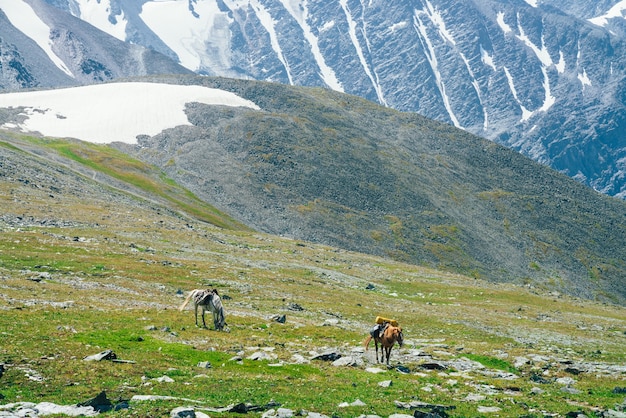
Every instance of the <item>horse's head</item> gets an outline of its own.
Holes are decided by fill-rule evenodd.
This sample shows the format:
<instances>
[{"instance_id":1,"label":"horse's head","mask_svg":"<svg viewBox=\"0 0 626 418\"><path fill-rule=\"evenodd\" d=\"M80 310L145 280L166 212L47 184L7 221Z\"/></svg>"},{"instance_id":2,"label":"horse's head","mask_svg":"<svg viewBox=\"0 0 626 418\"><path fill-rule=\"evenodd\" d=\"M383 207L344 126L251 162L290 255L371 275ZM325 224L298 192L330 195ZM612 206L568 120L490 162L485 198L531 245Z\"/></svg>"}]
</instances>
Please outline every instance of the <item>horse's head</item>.
<instances>
[{"instance_id":1,"label":"horse's head","mask_svg":"<svg viewBox=\"0 0 626 418\"><path fill-rule=\"evenodd\" d=\"M396 339L400 347L404 346L403 345L403 335L402 328L400 327L396 327L397 330Z\"/></svg>"}]
</instances>

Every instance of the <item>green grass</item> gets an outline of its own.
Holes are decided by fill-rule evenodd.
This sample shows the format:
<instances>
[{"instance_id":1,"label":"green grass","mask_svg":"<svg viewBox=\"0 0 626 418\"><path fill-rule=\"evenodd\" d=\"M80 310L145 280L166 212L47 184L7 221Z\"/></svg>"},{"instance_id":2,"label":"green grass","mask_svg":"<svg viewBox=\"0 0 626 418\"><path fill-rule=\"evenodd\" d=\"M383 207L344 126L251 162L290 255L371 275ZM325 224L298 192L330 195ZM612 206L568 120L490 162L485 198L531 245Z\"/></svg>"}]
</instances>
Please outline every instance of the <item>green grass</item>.
<instances>
[{"instance_id":1,"label":"green grass","mask_svg":"<svg viewBox=\"0 0 626 418\"><path fill-rule=\"evenodd\" d=\"M129 399L135 395L162 395L197 400L197 407L222 407L243 402L263 406L273 401L294 411L307 410L337 417L351 417L369 413L384 416L404 412L393 403L417 401L447 406L450 417L477 417L479 406L499 406L502 411L487 416L540 416L581 410L590 417L623 402L623 395L613 393L614 387L624 387L625 374L568 373L558 359L626 365L626 310L621 307L541 293L538 289L492 283L340 249L237 229L221 228L175 213L182 208L166 198L169 207L108 195L58 193L52 202L43 184L36 188L4 178L0 200L1 213L71 221L68 227L0 224L0 361L6 369L0 380L0 403L48 401L63 404L82 402L105 390L110 400ZM402 357L408 375L392 368L379 375L365 370L376 366L372 346L359 367L339 367L317 360L295 365L294 354L309 359L313 352L335 350L346 356L361 346L377 315L396 318L404 330L406 346L394 348L391 357L393 367ZM224 297L229 333L195 328L192 309L178 312L183 293L201 287L216 287ZM131 408L105 414L111 417L161 417L187 401L131 402ZM464 357L482 364L485 371L513 373L519 377L510 381L477 371L423 369L424 362L453 360ZM133 363L87 362L82 358L108 349L113 350L118 358ZM551 360L514 367L516 357L546 356ZM577 394L563 392L557 378L574 377ZM276 356L271 360L252 361L248 357L259 349ZM241 417L237 413L208 412L211 417ZM141 176L127 167L119 179ZM275 314L286 314L285 325L271 320ZM483 400L466 400L489 389ZM174 379L174 384L156 381L164 375ZM366 406L338 407L359 400ZM393 381L387 389L378 385L384 379ZM208 361L212 368L198 368L198 363ZM546 379L546 383L534 382L535 374ZM288 309L292 303L303 310Z\"/></svg>"},{"instance_id":2,"label":"green grass","mask_svg":"<svg viewBox=\"0 0 626 418\"><path fill-rule=\"evenodd\" d=\"M137 189L169 201L177 210L181 210L196 218L224 228L249 230L249 228L208 204L204 202L188 190L181 187L169 178L161 171L106 145L55 139L45 139L28 136L20 136L19 140L26 141L53 150L59 154L86 167L121 181ZM16 148L13 144L3 143L7 147Z\"/></svg>"},{"instance_id":3,"label":"green grass","mask_svg":"<svg viewBox=\"0 0 626 418\"><path fill-rule=\"evenodd\" d=\"M474 354L470 354L472 353L464 355L471 360L477 361L486 367L492 369L505 371L514 374L516 374L520 372L508 362L504 360L484 355Z\"/></svg>"}]
</instances>

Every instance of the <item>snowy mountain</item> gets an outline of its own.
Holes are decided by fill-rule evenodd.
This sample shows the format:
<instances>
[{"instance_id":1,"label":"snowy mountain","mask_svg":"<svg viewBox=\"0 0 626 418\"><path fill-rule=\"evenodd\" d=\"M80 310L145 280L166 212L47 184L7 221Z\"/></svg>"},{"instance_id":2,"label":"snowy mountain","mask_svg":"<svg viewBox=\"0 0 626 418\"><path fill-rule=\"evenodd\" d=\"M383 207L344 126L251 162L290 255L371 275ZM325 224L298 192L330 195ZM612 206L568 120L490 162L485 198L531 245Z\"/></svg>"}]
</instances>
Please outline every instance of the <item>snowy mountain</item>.
<instances>
[{"instance_id":1,"label":"snowy mountain","mask_svg":"<svg viewBox=\"0 0 626 418\"><path fill-rule=\"evenodd\" d=\"M606 0L400 0L395 2L351 0L330 0L313 2L301 0L46 0L0 0L1 9L23 2L33 8L42 20L79 24L52 11L51 6L99 29L81 33L105 33L131 48L147 47L199 74L255 79L295 85L320 86L360 96L398 110L414 111L513 148L604 193L626 198L626 19L626 1ZM0 21L0 38L16 39L1 50L22 51L22 44L35 37L24 32L16 22L7 23ZM66 63L69 51L52 36L53 49ZM95 60L107 68L115 67L104 58ZM86 50L110 50L104 45L93 45ZM65 80L68 73L61 68L57 78ZM118 61L116 53L107 58Z\"/></svg>"},{"instance_id":2,"label":"snowy mountain","mask_svg":"<svg viewBox=\"0 0 626 418\"><path fill-rule=\"evenodd\" d=\"M41 1L0 0L0 89L11 90L26 88L68 86L106 81L121 77L168 73L188 73L189 71L161 54L145 47L121 41L105 32L98 30L91 25Z\"/></svg>"}]
</instances>

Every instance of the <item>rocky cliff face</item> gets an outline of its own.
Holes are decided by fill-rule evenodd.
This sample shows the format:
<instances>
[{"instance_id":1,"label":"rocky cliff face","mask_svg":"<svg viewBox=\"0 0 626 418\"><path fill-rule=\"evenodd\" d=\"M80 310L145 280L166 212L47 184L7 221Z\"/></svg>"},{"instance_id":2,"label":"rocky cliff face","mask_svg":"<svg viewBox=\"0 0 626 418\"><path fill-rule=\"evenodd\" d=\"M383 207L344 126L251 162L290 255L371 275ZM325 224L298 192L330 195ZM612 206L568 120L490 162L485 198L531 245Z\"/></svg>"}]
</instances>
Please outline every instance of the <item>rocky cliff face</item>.
<instances>
[{"instance_id":1,"label":"rocky cliff face","mask_svg":"<svg viewBox=\"0 0 626 418\"><path fill-rule=\"evenodd\" d=\"M161 54L145 47L121 41L87 23L41 1L7 3L12 7L0 7L0 89L9 90L38 87L55 87L95 83L122 77L169 73L184 73L191 72ZM47 38L40 35L44 32L48 34Z\"/></svg>"},{"instance_id":2,"label":"rocky cliff face","mask_svg":"<svg viewBox=\"0 0 626 418\"><path fill-rule=\"evenodd\" d=\"M54 5L56 10L79 17L125 42L148 47L200 74L256 79L295 85L321 86L357 95L396 109L415 112L458 127L513 148L604 193L626 198L625 103L625 21L618 12L618 1L546 0L507 2L491 0L406 0L397 2L346 0L318 2L275 0L195 0L172 2L113 0L98 2L98 6L75 0L28 0L43 15L59 16L43 6ZM119 53L110 53L111 47L99 42L100 48L61 30L52 37L56 46L82 69L83 79L94 81L132 72L145 61L119 57ZM82 50L103 52L91 61L82 56ZM161 62L146 66L164 71L172 68Z\"/></svg>"}]
</instances>

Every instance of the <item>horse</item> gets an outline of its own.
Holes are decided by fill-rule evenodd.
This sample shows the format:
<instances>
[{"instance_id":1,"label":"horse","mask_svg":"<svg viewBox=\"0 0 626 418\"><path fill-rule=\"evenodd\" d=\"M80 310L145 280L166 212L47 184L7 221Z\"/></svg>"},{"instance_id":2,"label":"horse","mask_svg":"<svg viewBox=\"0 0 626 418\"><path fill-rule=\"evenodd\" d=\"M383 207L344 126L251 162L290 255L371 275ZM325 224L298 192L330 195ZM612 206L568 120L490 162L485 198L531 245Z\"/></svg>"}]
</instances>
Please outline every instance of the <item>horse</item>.
<instances>
[{"instance_id":1,"label":"horse","mask_svg":"<svg viewBox=\"0 0 626 418\"><path fill-rule=\"evenodd\" d=\"M208 311L212 312L215 331L216 330L223 330L225 325L225 317L222 303L217 290L215 289L193 289L189 294L182 305L179 307L179 311L183 311L187 304L193 299L194 303L195 317L196 326L198 326L198 308L202 307L202 320L203 328L207 328L205 321L205 312Z\"/></svg>"},{"instance_id":2,"label":"horse","mask_svg":"<svg viewBox=\"0 0 626 418\"><path fill-rule=\"evenodd\" d=\"M402 328L398 326L388 325L384 330L382 336L378 333L378 330L368 336L364 343L366 351L372 338L375 342L376 354L376 361L378 361L378 345L381 344L381 353L380 362L383 363L386 355L386 364L389 365L390 353L395 343L397 342L401 348L403 344L403 337Z\"/></svg>"}]
</instances>

